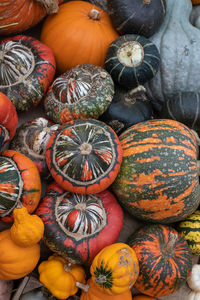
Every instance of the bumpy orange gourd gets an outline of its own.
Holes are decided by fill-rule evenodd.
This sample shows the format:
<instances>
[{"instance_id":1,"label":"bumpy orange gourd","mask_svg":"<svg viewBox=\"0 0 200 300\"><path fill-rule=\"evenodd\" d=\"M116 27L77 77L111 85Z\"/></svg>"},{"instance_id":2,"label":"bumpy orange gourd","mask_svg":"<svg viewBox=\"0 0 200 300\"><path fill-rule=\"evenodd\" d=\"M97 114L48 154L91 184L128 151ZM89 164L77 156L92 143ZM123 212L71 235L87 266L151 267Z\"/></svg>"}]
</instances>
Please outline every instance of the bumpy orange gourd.
<instances>
[{"instance_id":1,"label":"bumpy orange gourd","mask_svg":"<svg viewBox=\"0 0 200 300\"><path fill-rule=\"evenodd\" d=\"M143 295L137 295L133 297L133 300L157 300L159 299L149 296L145 295L141 294Z\"/></svg>"},{"instance_id":2,"label":"bumpy orange gourd","mask_svg":"<svg viewBox=\"0 0 200 300\"><path fill-rule=\"evenodd\" d=\"M136 280L139 274L139 266L137 257L135 252L131 247L124 243L116 243L108 246L102 249L95 257L90 268L91 277L96 286L100 289L105 293L111 295L117 295L122 293L126 291L132 287Z\"/></svg>"},{"instance_id":3,"label":"bumpy orange gourd","mask_svg":"<svg viewBox=\"0 0 200 300\"><path fill-rule=\"evenodd\" d=\"M112 41L119 37L118 33L116 32L111 23L109 15L104 11L98 7L86 1L70 1L61 5L60 6L58 13L47 17L42 28L40 40L52 49L56 60L56 69L59 74L63 73L67 70L72 68L77 65L86 63L104 67L104 63L107 50Z\"/></svg>"},{"instance_id":4,"label":"bumpy orange gourd","mask_svg":"<svg viewBox=\"0 0 200 300\"><path fill-rule=\"evenodd\" d=\"M123 293L118 295L109 295L104 293L99 289L96 286L91 278L90 278L87 283L89 286L89 287L88 291L86 291L82 290L82 294L81 295L80 300L132 300L132 294L130 290L129 289Z\"/></svg>"},{"instance_id":5,"label":"bumpy orange gourd","mask_svg":"<svg viewBox=\"0 0 200 300\"><path fill-rule=\"evenodd\" d=\"M85 284L85 272L82 266L75 264L70 263L62 257L57 255L51 255L47 261L43 261L38 267L39 277L40 282L56 297L60 299L65 299L71 296L76 294L78 290L77 282L81 284Z\"/></svg>"},{"instance_id":6,"label":"bumpy orange gourd","mask_svg":"<svg viewBox=\"0 0 200 300\"><path fill-rule=\"evenodd\" d=\"M0 232L0 279L5 280L13 280L21 278L33 271L37 264L39 260L40 256L40 247L38 243L30 247L21 247L14 243L11 237L10 230L8 229Z\"/></svg>"},{"instance_id":7,"label":"bumpy orange gourd","mask_svg":"<svg viewBox=\"0 0 200 300\"><path fill-rule=\"evenodd\" d=\"M11 237L14 242L18 245L22 247L27 247L32 246L40 241L43 236L44 232L44 226L43 222L40 217L36 215L32 215L28 213L28 211L25 207L21 205L20 207L17 207L13 210L14 222L10 229Z\"/></svg>"}]
</instances>

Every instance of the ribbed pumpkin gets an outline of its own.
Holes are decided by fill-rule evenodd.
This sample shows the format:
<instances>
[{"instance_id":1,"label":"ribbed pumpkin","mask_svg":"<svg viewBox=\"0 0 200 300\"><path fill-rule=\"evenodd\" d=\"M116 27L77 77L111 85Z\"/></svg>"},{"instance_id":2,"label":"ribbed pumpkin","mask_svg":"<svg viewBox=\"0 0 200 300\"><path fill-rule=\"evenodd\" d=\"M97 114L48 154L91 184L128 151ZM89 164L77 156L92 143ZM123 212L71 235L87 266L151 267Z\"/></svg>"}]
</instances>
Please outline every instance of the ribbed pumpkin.
<instances>
[{"instance_id":1,"label":"ribbed pumpkin","mask_svg":"<svg viewBox=\"0 0 200 300\"><path fill-rule=\"evenodd\" d=\"M34 163L27 157L19 152L12 150L6 150L2 152L1 151L0 160L0 216L2 221L9 222L13 221L12 213L14 208L20 203L24 205L28 210L31 214L36 208L39 202L41 194L41 182L38 170Z\"/></svg>"},{"instance_id":2,"label":"ribbed pumpkin","mask_svg":"<svg viewBox=\"0 0 200 300\"><path fill-rule=\"evenodd\" d=\"M107 190L97 194L86 195L74 194L63 190L60 186L55 183L53 183L48 186L46 194L40 203L37 209L36 214L41 218L44 223L45 228L44 237L44 241L50 249L66 258L78 263L82 263L89 264L100 250L106 246L115 243L122 229L123 223L123 211L113 194Z\"/></svg>"},{"instance_id":3,"label":"ribbed pumpkin","mask_svg":"<svg viewBox=\"0 0 200 300\"><path fill-rule=\"evenodd\" d=\"M57 71L60 74L76 66L76 65L88 63L104 67L104 63L106 52L109 46L109 44L119 36L113 28L108 14L96 6L88 2L80 1L69 1L69 2L61 5L57 14L47 17L47 18L43 25L41 33L41 41L51 48L53 51L56 59ZM64 32L64 34L60 33Z\"/></svg>"},{"instance_id":4,"label":"ribbed pumpkin","mask_svg":"<svg viewBox=\"0 0 200 300\"><path fill-rule=\"evenodd\" d=\"M200 210L196 210L194 213L189 216L184 220L178 224L177 229L180 234L185 238L193 254L198 255L200 255Z\"/></svg>"},{"instance_id":5,"label":"ribbed pumpkin","mask_svg":"<svg viewBox=\"0 0 200 300\"><path fill-rule=\"evenodd\" d=\"M136 254L138 259L140 272L135 284L135 287L142 293L150 296L157 297L166 296L175 292L185 283L192 269L192 253L185 239L174 229L165 225L155 224L142 227L132 235L130 237L128 241L129 245L132 247Z\"/></svg>"},{"instance_id":6,"label":"ribbed pumpkin","mask_svg":"<svg viewBox=\"0 0 200 300\"><path fill-rule=\"evenodd\" d=\"M10 35L8 34L24 31L30 27L34 26L42 20L47 14L54 13L58 11L58 1L60 4L64 0L56 0L52 1L44 0L10 0L6 1L0 1L0 35Z\"/></svg>"},{"instance_id":7,"label":"ribbed pumpkin","mask_svg":"<svg viewBox=\"0 0 200 300\"><path fill-rule=\"evenodd\" d=\"M138 260L135 251L128 245L124 243L115 243L103 248L95 257L92 262L90 269L91 279L97 287L104 293L110 295L117 295L121 294L130 289L134 284L138 277L139 273L139 269Z\"/></svg>"},{"instance_id":8,"label":"ribbed pumpkin","mask_svg":"<svg viewBox=\"0 0 200 300\"><path fill-rule=\"evenodd\" d=\"M80 300L117 300L132 300L132 294L130 289L129 289L123 293L118 295L108 295L102 292L94 283L91 279L91 278L87 281L87 285L89 285L89 287L88 291L86 291L82 290L82 294L81 295Z\"/></svg>"},{"instance_id":9,"label":"ribbed pumpkin","mask_svg":"<svg viewBox=\"0 0 200 300\"><path fill-rule=\"evenodd\" d=\"M18 118L16 110L14 106L8 97L4 94L0 92L0 150L1 148L1 144L5 143L9 141L14 137L16 130L18 122Z\"/></svg>"},{"instance_id":10,"label":"ribbed pumpkin","mask_svg":"<svg viewBox=\"0 0 200 300\"><path fill-rule=\"evenodd\" d=\"M173 120L155 119L133 125L119 136L123 152L123 159L121 167L117 177L112 186L113 190L121 204L134 216L143 220L154 222L166 223L170 223L182 220L195 211L199 205L200 197L199 182L197 166L197 145L194 135L188 127L183 124Z\"/></svg>"},{"instance_id":11,"label":"ribbed pumpkin","mask_svg":"<svg viewBox=\"0 0 200 300\"><path fill-rule=\"evenodd\" d=\"M73 193L88 194L97 193L103 191L111 185L115 179L119 171L122 159L122 152L120 143L118 137L112 129L104 123L93 119L89 119L87 120L76 120L72 123L65 124L52 134L47 145L46 152L46 157L47 165L55 181L64 189Z\"/></svg>"}]
</instances>

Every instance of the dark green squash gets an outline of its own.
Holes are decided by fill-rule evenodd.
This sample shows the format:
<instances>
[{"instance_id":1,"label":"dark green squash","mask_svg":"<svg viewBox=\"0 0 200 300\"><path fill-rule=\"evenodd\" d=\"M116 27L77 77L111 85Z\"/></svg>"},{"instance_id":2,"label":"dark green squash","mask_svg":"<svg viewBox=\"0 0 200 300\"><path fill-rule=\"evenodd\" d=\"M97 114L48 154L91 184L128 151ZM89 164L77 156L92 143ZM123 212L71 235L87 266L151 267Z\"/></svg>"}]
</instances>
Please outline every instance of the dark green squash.
<instances>
[{"instance_id":1,"label":"dark green squash","mask_svg":"<svg viewBox=\"0 0 200 300\"><path fill-rule=\"evenodd\" d=\"M178 93L167 97L165 102L163 104L162 109L155 115L159 118L164 118L173 119L178 121L186 125L200 134L200 93L196 92L180 92Z\"/></svg>"},{"instance_id":2,"label":"dark green squash","mask_svg":"<svg viewBox=\"0 0 200 300\"><path fill-rule=\"evenodd\" d=\"M112 79L108 72L107 72L101 67L89 64L82 64L75 67L56 78L45 97L44 105L45 111L47 116L56 123L63 124L76 119L85 119L92 118L96 119L105 111L112 100L114 92L114 84Z\"/></svg>"},{"instance_id":3,"label":"dark green squash","mask_svg":"<svg viewBox=\"0 0 200 300\"><path fill-rule=\"evenodd\" d=\"M198 171L197 164L198 148L195 136L191 130L183 124L173 120L163 119L153 119L132 126L121 134L119 138L120 140L123 152L123 158L121 167L117 177L112 186L113 190L121 204L134 216L145 221L161 223L171 223L182 220L195 211L199 205L200 199L200 192Z\"/></svg>"},{"instance_id":4,"label":"dark green squash","mask_svg":"<svg viewBox=\"0 0 200 300\"><path fill-rule=\"evenodd\" d=\"M160 26L164 19L166 11L166 5L165 0L107 0L107 9L109 16L110 14L111 21L114 27L118 32L121 35L127 34L131 33L138 34L148 37L152 36L157 30Z\"/></svg>"},{"instance_id":5,"label":"dark green squash","mask_svg":"<svg viewBox=\"0 0 200 300\"><path fill-rule=\"evenodd\" d=\"M99 119L105 121L108 125L112 127L115 132L119 135L126 129L131 126L135 124L152 118L152 107L150 102L147 98L145 93L145 89L142 85L137 88L132 90L126 90L116 85L115 89L115 93L113 99L111 103L105 112Z\"/></svg>"},{"instance_id":6,"label":"dark green squash","mask_svg":"<svg viewBox=\"0 0 200 300\"><path fill-rule=\"evenodd\" d=\"M142 227L129 237L128 244L132 247L136 254L138 259L140 273L134 286L142 293L150 296L161 297L169 295L177 291L180 287L184 285L192 269L192 253L186 241L174 228L158 224L151 225L153 224Z\"/></svg>"},{"instance_id":7,"label":"dark green squash","mask_svg":"<svg viewBox=\"0 0 200 300\"><path fill-rule=\"evenodd\" d=\"M111 43L106 53L105 66L106 69L113 78L114 82L127 89L134 88L145 83L154 77L158 69L160 61L160 56L157 47L149 40L142 36L138 35L131 34L127 34L118 38Z\"/></svg>"}]
</instances>

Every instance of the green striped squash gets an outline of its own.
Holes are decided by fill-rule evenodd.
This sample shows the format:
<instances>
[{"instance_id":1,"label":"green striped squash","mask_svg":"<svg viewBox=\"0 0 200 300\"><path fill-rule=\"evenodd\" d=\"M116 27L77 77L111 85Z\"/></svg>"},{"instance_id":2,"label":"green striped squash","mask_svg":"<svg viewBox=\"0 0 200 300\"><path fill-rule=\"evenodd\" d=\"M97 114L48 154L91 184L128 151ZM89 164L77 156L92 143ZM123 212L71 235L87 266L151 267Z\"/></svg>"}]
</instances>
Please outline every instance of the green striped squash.
<instances>
[{"instance_id":1,"label":"green striped squash","mask_svg":"<svg viewBox=\"0 0 200 300\"><path fill-rule=\"evenodd\" d=\"M196 210L195 212L186 218L186 219L179 223L177 229L181 235L185 238L193 254L198 255L200 255L200 210Z\"/></svg>"},{"instance_id":2,"label":"green striped squash","mask_svg":"<svg viewBox=\"0 0 200 300\"><path fill-rule=\"evenodd\" d=\"M197 147L195 138L193 133L188 127L181 123L173 120L161 119L154 119L134 125L121 134L119 138L122 146L123 154L122 165L112 188L121 204L134 216L140 219L151 222L168 223L182 221L196 210L199 204L200 198L199 182L197 166Z\"/></svg>"}]
</instances>

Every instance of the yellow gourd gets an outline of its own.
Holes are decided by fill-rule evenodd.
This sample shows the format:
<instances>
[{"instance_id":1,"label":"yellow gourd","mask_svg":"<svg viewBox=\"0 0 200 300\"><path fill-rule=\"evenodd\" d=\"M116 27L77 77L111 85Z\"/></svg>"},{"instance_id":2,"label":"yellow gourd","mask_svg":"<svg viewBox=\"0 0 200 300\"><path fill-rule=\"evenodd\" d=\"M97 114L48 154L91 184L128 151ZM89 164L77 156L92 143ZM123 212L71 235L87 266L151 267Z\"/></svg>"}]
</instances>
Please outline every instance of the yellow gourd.
<instances>
[{"instance_id":1,"label":"yellow gourd","mask_svg":"<svg viewBox=\"0 0 200 300\"><path fill-rule=\"evenodd\" d=\"M77 294L79 284L83 284L86 282L85 277L85 272L82 266L76 264L72 264L62 257L58 255L51 255L47 261L43 261L38 267L39 277L40 282L56 297L60 299L66 299L70 296Z\"/></svg>"},{"instance_id":2,"label":"yellow gourd","mask_svg":"<svg viewBox=\"0 0 200 300\"><path fill-rule=\"evenodd\" d=\"M44 225L42 220L37 215L33 215L29 214L27 208L21 205L20 205L13 210L14 222L12 226L11 227L10 232L12 240L18 245L22 247L29 247L39 242L43 236L44 232Z\"/></svg>"},{"instance_id":3,"label":"yellow gourd","mask_svg":"<svg viewBox=\"0 0 200 300\"><path fill-rule=\"evenodd\" d=\"M139 274L139 266L137 257L135 251L131 247L124 243L116 243L108 246L102 249L95 257L90 268L91 277L94 282L98 288L106 294L113 295L121 294L131 288L135 282Z\"/></svg>"}]
</instances>

